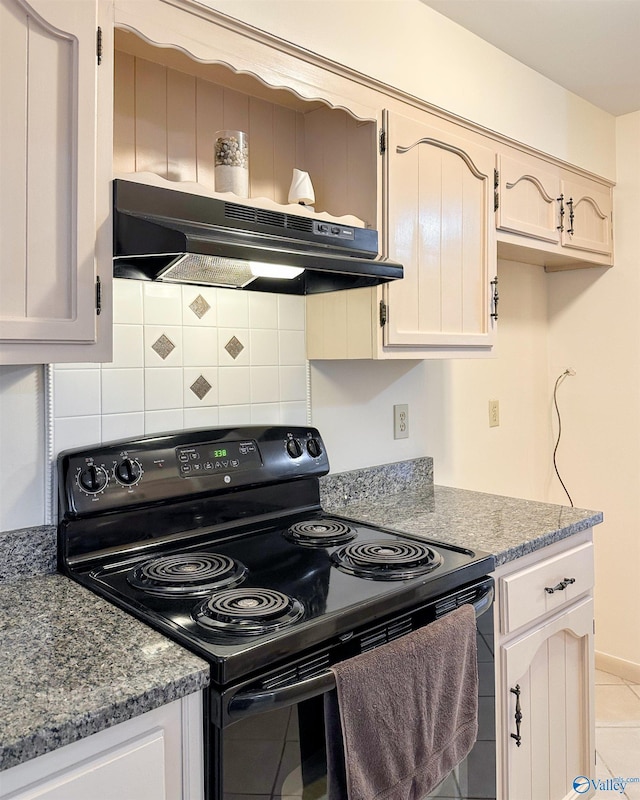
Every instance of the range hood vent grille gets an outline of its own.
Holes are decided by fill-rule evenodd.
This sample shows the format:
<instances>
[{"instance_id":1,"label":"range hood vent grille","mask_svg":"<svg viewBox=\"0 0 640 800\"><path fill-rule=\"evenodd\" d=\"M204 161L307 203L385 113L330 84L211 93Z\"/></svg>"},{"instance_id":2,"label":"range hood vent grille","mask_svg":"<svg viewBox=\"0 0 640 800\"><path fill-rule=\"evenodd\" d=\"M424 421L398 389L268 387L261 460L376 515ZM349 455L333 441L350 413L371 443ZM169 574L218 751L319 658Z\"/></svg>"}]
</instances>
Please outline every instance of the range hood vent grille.
<instances>
[{"instance_id":1,"label":"range hood vent grille","mask_svg":"<svg viewBox=\"0 0 640 800\"><path fill-rule=\"evenodd\" d=\"M225 218L235 220L268 225L278 227L282 229L288 229L309 232L313 232L313 222L310 218L278 212L276 211L258 208L232 203L225 203Z\"/></svg>"}]
</instances>

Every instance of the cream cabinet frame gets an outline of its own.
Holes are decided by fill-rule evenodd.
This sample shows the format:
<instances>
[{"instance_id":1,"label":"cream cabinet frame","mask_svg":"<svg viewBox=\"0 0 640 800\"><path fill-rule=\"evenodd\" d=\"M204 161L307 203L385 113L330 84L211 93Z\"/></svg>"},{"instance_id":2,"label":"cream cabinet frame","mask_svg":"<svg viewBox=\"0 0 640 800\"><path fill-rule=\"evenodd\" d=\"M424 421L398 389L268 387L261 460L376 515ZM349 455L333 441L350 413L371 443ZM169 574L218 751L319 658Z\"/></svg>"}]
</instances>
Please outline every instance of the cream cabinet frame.
<instances>
[{"instance_id":1,"label":"cream cabinet frame","mask_svg":"<svg viewBox=\"0 0 640 800\"><path fill-rule=\"evenodd\" d=\"M0 0L1 27L0 72L2 76L1 145L0 152L2 251L0 258L0 364L109 360L111 356L111 241L109 184L111 167L111 5L100 0Z\"/></svg>"}]
</instances>

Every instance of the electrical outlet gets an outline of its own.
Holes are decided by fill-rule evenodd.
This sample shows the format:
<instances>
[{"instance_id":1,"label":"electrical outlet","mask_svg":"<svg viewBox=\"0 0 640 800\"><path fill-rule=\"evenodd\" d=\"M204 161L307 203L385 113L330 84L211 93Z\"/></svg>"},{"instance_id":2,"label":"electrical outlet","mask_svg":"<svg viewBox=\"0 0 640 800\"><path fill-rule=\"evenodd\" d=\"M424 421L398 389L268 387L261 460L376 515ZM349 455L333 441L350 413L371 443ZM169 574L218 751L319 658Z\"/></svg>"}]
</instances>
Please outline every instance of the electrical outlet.
<instances>
[{"instance_id":1,"label":"electrical outlet","mask_svg":"<svg viewBox=\"0 0 640 800\"><path fill-rule=\"evenodd\" d=\"M394 416L394 439L408 438L409 434L408 404L401 404L393 406Z\"/></svg>"},{"instance_id":2,"label":"electrical outlet","mask_svg":"<svg viewBox=\"0 0 640 800\"><path fill-rule=\"evenodd\" d=\"M500 425L499 416L499 400L489 400L489 427L496 427Z\"/></svg>"}]
</instances>

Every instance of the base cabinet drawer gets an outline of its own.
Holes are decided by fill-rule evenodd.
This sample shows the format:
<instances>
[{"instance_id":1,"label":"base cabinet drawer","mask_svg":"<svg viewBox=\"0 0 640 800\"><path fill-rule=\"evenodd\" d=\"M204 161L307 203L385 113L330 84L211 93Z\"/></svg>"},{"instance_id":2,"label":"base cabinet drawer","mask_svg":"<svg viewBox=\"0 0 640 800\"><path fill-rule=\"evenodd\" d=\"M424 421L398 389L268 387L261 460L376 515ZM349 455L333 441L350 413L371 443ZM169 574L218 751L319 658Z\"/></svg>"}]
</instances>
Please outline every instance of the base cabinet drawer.
<instances>
[{"instance_id":1,"label":"base cabinet drawer","mask_svg":"<svg viewBox=\"0 0 640 800\"><path fill-rule=\"evenodd\" d=\"M572 549L499 580L500 604L500 629L503 634L509 633L550 612L555 611L572 602L586 592L592 589L594 582L593 546L590 542Z\"/></svg>"}]
</instances>

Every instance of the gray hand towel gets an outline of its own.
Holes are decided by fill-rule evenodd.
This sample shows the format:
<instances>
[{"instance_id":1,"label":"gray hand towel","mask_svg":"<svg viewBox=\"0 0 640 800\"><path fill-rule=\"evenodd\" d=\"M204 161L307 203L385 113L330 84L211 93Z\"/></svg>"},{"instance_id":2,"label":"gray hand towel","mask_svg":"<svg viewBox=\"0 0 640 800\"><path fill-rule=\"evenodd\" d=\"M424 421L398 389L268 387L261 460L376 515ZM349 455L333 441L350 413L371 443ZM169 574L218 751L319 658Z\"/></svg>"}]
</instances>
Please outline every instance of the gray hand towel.
<instances>
[{"instance_id":1,"label":"gray hand towel","mask_svg":"<svg viewBox=\"0 0 640 800\"><path fill-rule=\"evenodd\" d=\"M435 788L470 751L477 737L478 686L475 612L471 605L465 605L436 621L393 642L335 665L336 691L325 695L329 800L419 800Z\"/></svg>"}]
</instances>

